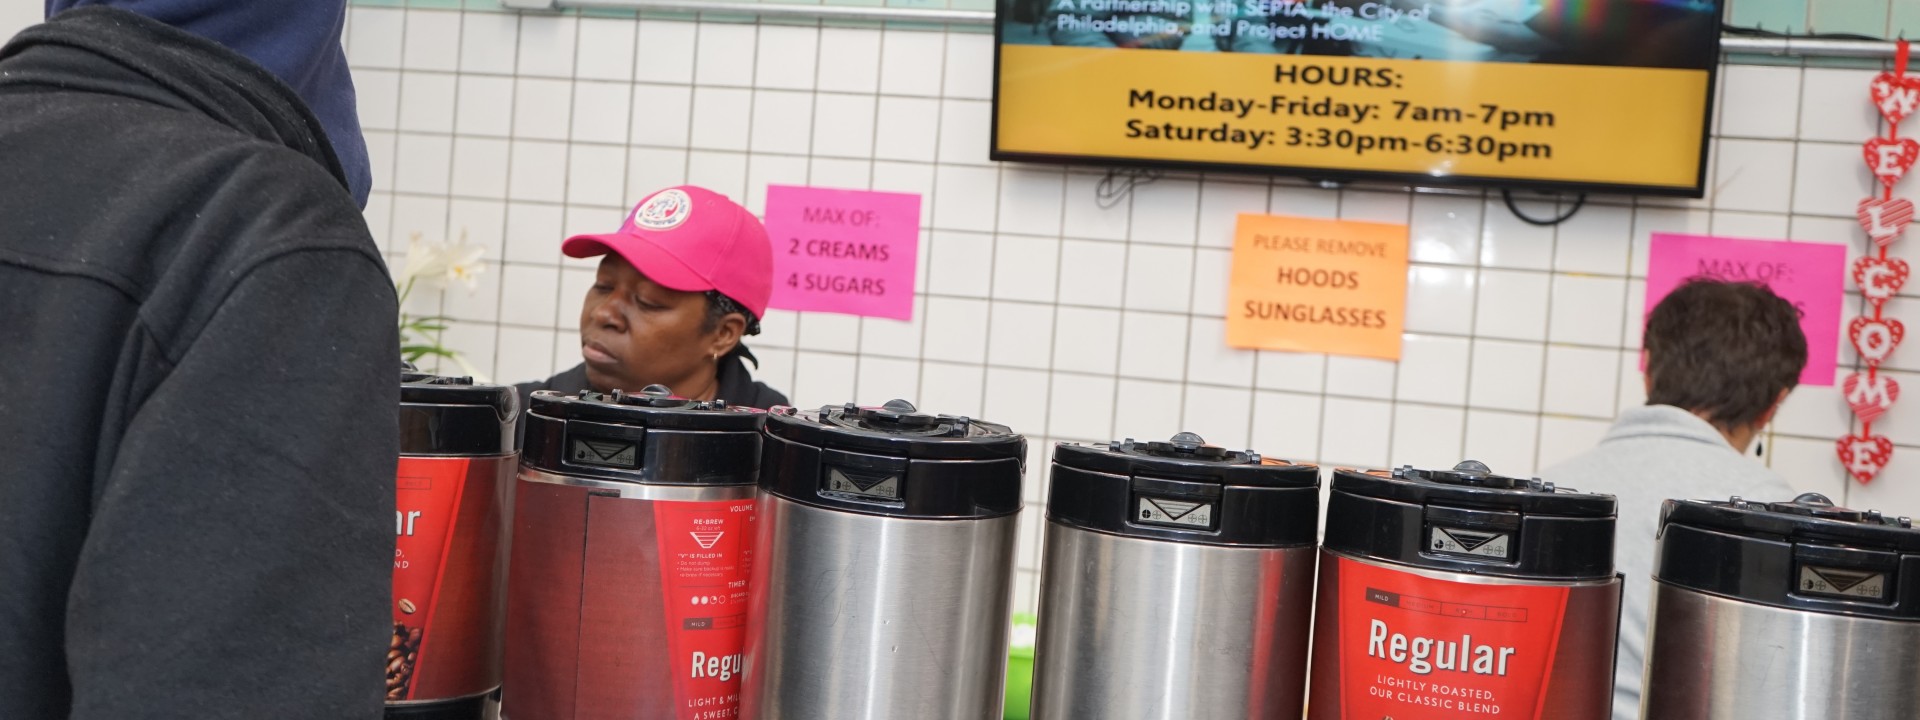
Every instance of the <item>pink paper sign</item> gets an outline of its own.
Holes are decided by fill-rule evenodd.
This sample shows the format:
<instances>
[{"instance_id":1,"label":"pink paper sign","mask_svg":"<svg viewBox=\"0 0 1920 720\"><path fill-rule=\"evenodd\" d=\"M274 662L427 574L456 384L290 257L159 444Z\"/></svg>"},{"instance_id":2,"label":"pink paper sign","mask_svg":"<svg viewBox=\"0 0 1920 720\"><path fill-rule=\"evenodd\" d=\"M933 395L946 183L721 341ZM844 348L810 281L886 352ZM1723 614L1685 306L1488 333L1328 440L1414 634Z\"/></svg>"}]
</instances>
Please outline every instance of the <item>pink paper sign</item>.
<instances>
[{"instance_id":1,"label":"pink paper sign","mask_svg":"<svg viewBox=\"0 0 1920 720\"><path fill-rule=\"evenodd\" d=\"M774 251L774 284L770 307L793 310L827 312L905 320L912 317L920 223L921 196L910 194L773 185L768 188L765 222Z\"/></svg>"},{"instance_id":2,"label":"pink paper sign","mask_svg":"<svg viewBox=\"0 0 1920 720\"><path fill-rule=\"evenodd\" d=\"M1644 307L1648 316L1662 299L1689 278L1702 277L1733 281L1761 282L1802 310L1801 326L1808 343L1808 361L1799 382L1807 386L1830 386L1834 384L1843 301L1847 248L1842 244L1756 240L1676 234L1653 233Z\"/></svg>"}]
</instances>

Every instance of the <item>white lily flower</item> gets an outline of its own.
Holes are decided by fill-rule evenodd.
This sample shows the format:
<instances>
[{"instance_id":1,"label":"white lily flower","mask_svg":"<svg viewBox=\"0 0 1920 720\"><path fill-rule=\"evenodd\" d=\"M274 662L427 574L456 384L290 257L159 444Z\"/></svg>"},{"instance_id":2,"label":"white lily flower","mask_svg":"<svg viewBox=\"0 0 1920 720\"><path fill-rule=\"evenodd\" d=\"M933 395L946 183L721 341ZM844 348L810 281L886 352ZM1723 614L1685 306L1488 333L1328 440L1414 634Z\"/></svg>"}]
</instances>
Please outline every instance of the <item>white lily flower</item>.
<instances>
[{"instance_id":1,"label":"white lily flower","mask_svg":"<svg viewBox=\"0 0 1920 720\"><path fill-rule=\"evenodd\" d=\"M402 345L414 349L407 354L407 359L417 361L426 356L435 355L458 364L467 374L485 382L485 378L458 353L445 348L440 330L427 328L445 328L446 318L438 316L412 316L406 311L407 299L417 285L424 285L425 289L438 292L454 281L464 284L470 294L477 289L478 276L486 268L480 261L485 247L467 242L464 230L458 244L425 241L419 232L411 234L407 255L401 270L395 277L395 289L401 294L402 306L399 317ZM436 373L441 364L437 359L434 366ZM436 296L430 299L436 302L441 298Z\"/></svg>"},{"instance_id":2,"label":"white lily flower","mask_svg":"<svg viewBox=\"0 0 1920 720\"><path fill-rule=\"evenodd\" d=\"M458 281L465 285L470 294L476 289L478 276L486 268L479 261L485 250L483 246L466 243L466 235L463 230L460 244L446 247L444 251L446 266L445 278L449 281Z\"/></svg>"},{"instance_id":3,"label":"white lily flower","mask_svg":"<svg viewBox=\"0 0 1920 720\"><path fill-rule=\"evenodd\" d=\"M397 286L404 287L412 281L440 276L447 272L446 255L443 244L425 242L417 231L410 236L408 249L402 270L394 278Z\"/></svg>"}]
</instances>

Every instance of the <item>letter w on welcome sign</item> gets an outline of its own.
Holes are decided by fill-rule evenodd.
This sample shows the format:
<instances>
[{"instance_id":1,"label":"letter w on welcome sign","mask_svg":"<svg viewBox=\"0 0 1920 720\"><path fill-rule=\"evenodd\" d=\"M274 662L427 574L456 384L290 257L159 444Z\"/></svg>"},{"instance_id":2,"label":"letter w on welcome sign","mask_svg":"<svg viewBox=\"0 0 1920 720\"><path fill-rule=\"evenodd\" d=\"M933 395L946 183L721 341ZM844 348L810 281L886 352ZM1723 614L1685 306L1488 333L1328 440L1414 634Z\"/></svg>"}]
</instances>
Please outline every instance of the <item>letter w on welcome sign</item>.
<instances>
[{"instance_id":1,"label":"letter w on welcome sign","mask_svg":"<svg viewBox=\"0 0 1920 720\"><path fill-rule=\"evenodd\" d=\"M1350 355L1399 360L1406 301L1408 262L1408 228L1403 225L1245 214L1238 217L1233 255L1226 329L1227 343L1234 347Z\"/></svg>"},{"instance_id":2,"label":"letter w on welcome sign","mask_svg":"<svg viewBox=\"0 0 1920 720\"><path fill-rule=\"evenodd\" d=\"M774 308L909 320L912 316L919 243L921 196L910 194L773 185L769 187L764 219L774 253L774 285L769 305Z\"/></svg>"}]
</instances>

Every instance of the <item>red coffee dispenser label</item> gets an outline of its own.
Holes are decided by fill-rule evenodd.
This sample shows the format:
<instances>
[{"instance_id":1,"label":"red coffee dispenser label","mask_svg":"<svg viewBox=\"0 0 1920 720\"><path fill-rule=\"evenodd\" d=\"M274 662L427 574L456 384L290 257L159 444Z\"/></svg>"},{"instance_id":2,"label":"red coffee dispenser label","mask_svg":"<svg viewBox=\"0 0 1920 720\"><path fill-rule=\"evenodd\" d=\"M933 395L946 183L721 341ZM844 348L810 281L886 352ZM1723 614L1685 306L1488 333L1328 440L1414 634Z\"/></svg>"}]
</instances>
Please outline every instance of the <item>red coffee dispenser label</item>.
<instances>
[{"instance_id":1,"label":"red coffee dispenser label","mask_svg":"<svg viewBox=\"0 0 1920 720\"><path fill-rule=\"evenodd\" d=\"M738 701L755 521L754 502L749 500L714 502L659 502L655 504L657 543L678 720L727 720L738 717Z\"/></svg>"},{"instance_id":2,"label":"red coffee dispenser label","mask_svg":"<svg viewBox=\"0 0 1920 720\"><path fill-rule=\"evenodd\" d=\"M1342 716L1347 720L1454 720L1472 718L1547 720L1543 712L1549 668L1553 667L1567 606L1567 588L1560 586L1484 584L1438 580L1338 557L1339 589L1339 681Z\"/></svg>"},{"instance_id":3,"label":"red coffee dispenser label","mask_svg":"<svg viewBox=\"0 0 1920 720\"><path fill-rule=\"evenodd\" d=\"M488 692L500 684L501 608L504 578L497 574L503 509L500 493L514 459L510 457L406 457L400 458L395 507L396 549L393 568L393 635L386 659L387 701L456 699Z\"/></svg>"}]
</instances>

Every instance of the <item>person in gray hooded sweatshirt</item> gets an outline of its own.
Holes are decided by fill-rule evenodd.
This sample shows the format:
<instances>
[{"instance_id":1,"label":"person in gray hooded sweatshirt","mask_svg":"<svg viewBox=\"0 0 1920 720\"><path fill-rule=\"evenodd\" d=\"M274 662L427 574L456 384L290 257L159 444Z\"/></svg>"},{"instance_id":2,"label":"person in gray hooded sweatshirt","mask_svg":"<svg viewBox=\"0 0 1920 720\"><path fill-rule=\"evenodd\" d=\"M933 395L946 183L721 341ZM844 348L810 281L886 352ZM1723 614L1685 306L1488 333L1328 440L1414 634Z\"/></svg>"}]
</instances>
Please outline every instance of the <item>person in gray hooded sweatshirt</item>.
<instances>
[{"instance_id":1,"label":"person in gray hooded sweatshirt","mask_svg":"<svg viewBox=\"0 0 1920 720\"><path fill-rule=\"evenodd\" d=\"M1645 332L1647 405L1624 411L1596 448L1544 470L1540 477L1566 488L1616 495L1618 502L1615 565L1625 575L1612 716L1615 720L1639 719L1656 536L1661 504L1669 498L1726 500L1733 496L1766 501L1791 500L1795 494L1785 480L1746 454L1798 381L1809 355L1797 308L1762 285L1697 279L1685 283L1661 300L1647 318Z\"/></svg>"},{"instance_id":2,"label":"person in gray hooded sweatshirt","mask_svg":"<svg viewBox=\"0 0 1920 720\"><path fill-rule=\"evenodd\" d=\"M0 47L0 504L0 719L374 720L382 714L391 586L399 360L395 292L354 196L366 189L351 101L338 49L344 0L132 0L64 11Z\"/></svg>"}]
</instances>

